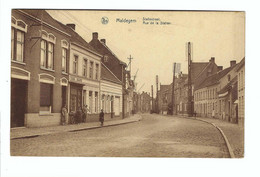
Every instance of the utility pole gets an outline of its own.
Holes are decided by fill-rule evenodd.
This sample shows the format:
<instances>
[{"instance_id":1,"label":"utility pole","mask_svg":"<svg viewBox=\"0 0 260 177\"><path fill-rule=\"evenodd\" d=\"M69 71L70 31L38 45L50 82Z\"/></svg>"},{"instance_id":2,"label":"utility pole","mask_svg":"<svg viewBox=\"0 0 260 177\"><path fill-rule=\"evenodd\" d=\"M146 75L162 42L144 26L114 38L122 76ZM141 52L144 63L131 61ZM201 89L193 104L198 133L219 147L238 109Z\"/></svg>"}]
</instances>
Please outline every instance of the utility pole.
<instances>
[{"instance_id":1,"label":"utility pole","mask_svg":"<svg viewBox=\"0 0 260 177\"><path fill-rule=\"evenodd\" d=\"M172 115L174 115L175 105L174 95L174 91L175 77L175 72L176 64L174 61L173 70L173 77L172 90Z\"/></svg>"},{"instance_id":2,"label":"utility pole","mask_svg":"<svg viewBox=\"0 0 260 177\"><path fill-rule=\"evenodd\" d=\"M156 93L157 91L156 96L156 113L159 113L159 104L158 100L159 102L158 93L158 75L156 75Z\"/></svg>"},{"instance_id":3,"label":"utility pole","mask_svg":"<svg viewBox=\"0 0 260 177\"><path fill-rule=\"evenodd\" d=\"M193 114L192 105L192 90L191 75L191 62L192 64L191 57L191 44L192 43L188 42L188 115L190 118Z\"/></svg>"},{"instance_id":4,"label":"utility pole","mask_svg":"<svg viewBox=\"0 0 260 177\"><path fill-rule=\"evenodd\" d=\"M154 110L153 111L154 106L153 101L153 85L151 85L151 89L152 99L152 114Z\"/></svg>"},{"instance_id":5,"label":"utility pole","mask_svg":"<svg viewBox=\"0 0 260 177\"><path fill-rule=\"evenodd\" d=\"M132 58L130 54L130 57L128 58L129 60L130 70L129 68L130 74L130 79L131 77L131 61L133 60L133 56Z\"/></svg>"}]
</instances>

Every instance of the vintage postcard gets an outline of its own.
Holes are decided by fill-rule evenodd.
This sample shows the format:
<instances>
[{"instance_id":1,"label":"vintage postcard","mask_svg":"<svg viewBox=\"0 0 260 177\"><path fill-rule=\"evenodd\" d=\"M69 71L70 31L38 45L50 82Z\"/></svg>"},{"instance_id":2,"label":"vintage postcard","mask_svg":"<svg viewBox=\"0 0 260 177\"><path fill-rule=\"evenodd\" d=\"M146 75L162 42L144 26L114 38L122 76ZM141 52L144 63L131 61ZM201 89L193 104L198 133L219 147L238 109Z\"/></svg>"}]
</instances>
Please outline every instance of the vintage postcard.
<instances>
[{"instance_id":1,"label":"vintage postcard","mask_svg":"<svg viewBox=\"0 0 260 177\"><path fill-rule=\"evenodd\" d=\"M95 157L138 157L205 158L244 158L245 60L245 11L190 11L116 10L55 10L33 9L12 9L11 16L11 52L10 65L11 69L10 134L10 156Z\"/></svg>"}]
</instances>

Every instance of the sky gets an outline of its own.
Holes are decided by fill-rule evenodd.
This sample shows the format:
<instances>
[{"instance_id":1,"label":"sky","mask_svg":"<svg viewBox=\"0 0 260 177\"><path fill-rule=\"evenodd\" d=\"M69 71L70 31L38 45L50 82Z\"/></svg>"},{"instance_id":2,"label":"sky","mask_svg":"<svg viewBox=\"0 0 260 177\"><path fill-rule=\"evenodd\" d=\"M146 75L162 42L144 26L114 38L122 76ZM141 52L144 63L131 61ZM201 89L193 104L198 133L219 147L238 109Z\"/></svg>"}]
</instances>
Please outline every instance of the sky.
<instances>
[{"instance_id":1,"label":"sky","mask_svg":"<svg viewBox=\"0 0 260 177\"><path fill-rule=\"evenodd\" d=\"M192 42L192 58L193 62L208 62L211 57L215 57L216 64L225 68L230 66L230 60L236 60L238 64L245 55L245 16L244 12L222 12L178 11L90 11L76 10L72 11L58 10L48 10L47 12L54 18L65 24L70 23L76 24L76 30L87 42L91 41L93 32L98 32L100 39L106 39L106 44L116 55L121 60L128 64L130 55L133 57L131 71L133 77L136 73L137 91L151 92L151 85L156 85L155 76L159 75L159 83L164 84L170 84L172 80L173 68L173 62L180 63L182 72L187 74L187 51L186 46L187 42ZM108 20L108 24L102 24L101 18L105 16ZM125 23L126 20L132 20L132 23Z\"/></svg>"}]
</instances>

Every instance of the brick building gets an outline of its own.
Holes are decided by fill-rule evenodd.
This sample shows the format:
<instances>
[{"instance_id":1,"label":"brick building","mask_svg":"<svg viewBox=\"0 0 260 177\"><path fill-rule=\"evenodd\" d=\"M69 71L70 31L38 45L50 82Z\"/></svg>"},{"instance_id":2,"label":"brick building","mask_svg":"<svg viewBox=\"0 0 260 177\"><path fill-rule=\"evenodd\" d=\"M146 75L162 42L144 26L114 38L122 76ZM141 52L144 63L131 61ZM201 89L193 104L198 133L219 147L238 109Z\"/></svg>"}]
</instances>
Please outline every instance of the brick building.
<instances>
[{"instance_id":1,"label":"brick building","mask_svg":"<svg viewBox=\"0 0 260 177\"><path fill-rule=\"evenodd\" d=\"M33 127L55 125L60 124L60 115L62 104L66 103L68 99L68 65L63 66L61 58L64 57L64 60L68 60L69 53L68 48L70 41L70 36L48 13L43 10L12 10L12 31L11 42L12 46L11 65L11 127L22 127L20 126Z\"/></svg>"}]
</instances>

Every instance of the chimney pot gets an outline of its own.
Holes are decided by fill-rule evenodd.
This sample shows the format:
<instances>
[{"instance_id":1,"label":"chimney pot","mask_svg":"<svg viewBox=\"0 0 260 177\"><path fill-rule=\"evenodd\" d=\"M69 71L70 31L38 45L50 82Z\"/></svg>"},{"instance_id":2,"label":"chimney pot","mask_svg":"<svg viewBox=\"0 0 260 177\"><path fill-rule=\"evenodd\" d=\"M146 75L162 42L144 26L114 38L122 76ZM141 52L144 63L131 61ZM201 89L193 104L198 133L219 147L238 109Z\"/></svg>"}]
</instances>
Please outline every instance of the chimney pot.
<instances>
[{"instance_id":1,"label":"chimney pot","mask_svg":"<svg viewBox=\"0 0 260 177\"><path fill-rule=\"evenodd\" d=\"M210 62L215 63L215 57L211 57Z\"/></svg>"},{"instance_id":2,"label":"chimney pot","mask_svg":"<svg viewBox=\"0 0 260 177\"><path fill-rule=\"evenodd\" d=\"M92 37L94 40L98 40L98 33L97 32L93 32L92 35Z\"/></svg>"},{"instance_id":3,"label":"chimney pot","mask_svg":"<svg viewBox=\"0 0 260 177\"><path fill-rule=\"evenodd\" d=\"M218 71L219 71L223 70L223 66L218 66Z\"/></svg>"},{"instance_id":4,"label":"chimney pot","mask_svg":"<svg viewBox=\"0 0 260 177\"><path fill-rule=\"evenodd\" d=\"M67 24L65 25L73 29L74 31L76 26L75 24L74 24Z\"/></svg>"},{"instance_id":5,"label":"chimney pot","mask_svg":"<svg viewBox=\"0 0 260 177\"><path fill-rule=\"evenodd\" d=\"M104 44L106 44L106 39L101 39L100 41Z\"/></svg>"},{"instance_id":6,"label":"chimney pot","mask_svg":"<svg viewBox=\"0 0 260 177\"><path fill-rule=\"evenodd\" d=\"M236 66L236 60L231 60L230 63L230 67L234 66L235 64Z\"/></svg>"}]
</instances>

